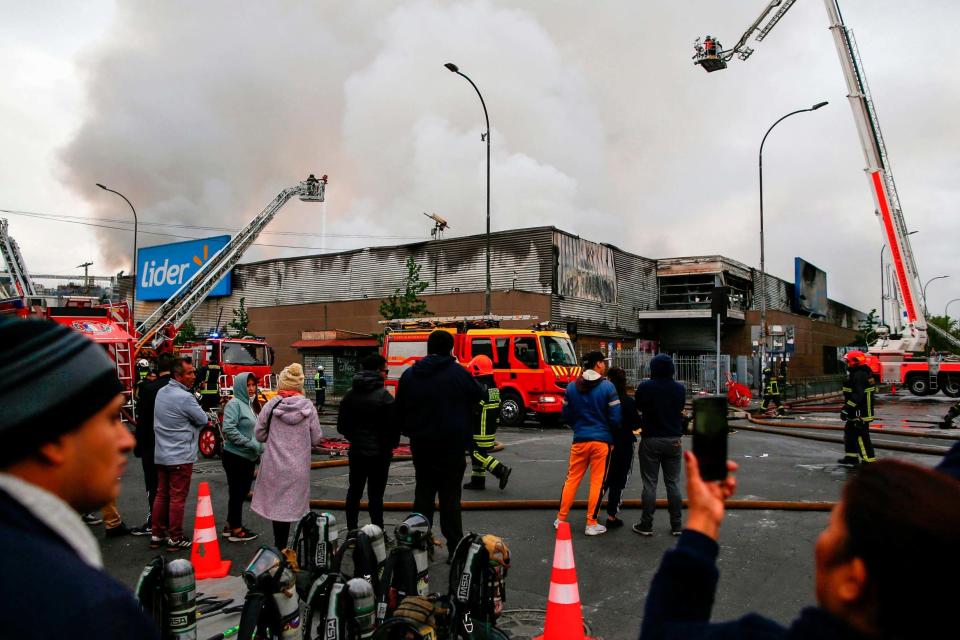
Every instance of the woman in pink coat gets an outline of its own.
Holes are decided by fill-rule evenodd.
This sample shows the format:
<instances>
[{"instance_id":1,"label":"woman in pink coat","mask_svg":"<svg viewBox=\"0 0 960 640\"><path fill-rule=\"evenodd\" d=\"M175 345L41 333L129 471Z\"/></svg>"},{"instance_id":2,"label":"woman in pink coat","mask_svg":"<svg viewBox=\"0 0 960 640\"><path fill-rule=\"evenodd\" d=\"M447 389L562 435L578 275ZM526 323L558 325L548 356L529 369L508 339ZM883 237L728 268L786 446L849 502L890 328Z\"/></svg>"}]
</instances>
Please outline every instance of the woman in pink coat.
<instances>
[{"instance_id":1,"label":"woman in pink coat","mask_svg":"<svg viewBox=\"0 0 960 640\"><path fill-rule=\"evenodd\" d=\"M295 363L285 368L279 376L278 395L267 402L259 414L255 434L256 440L266 443L251 505L253 511L272 521L275 546L279 549L286 548L291 526L309 511L311 447L319 443L322 433L315 407L303 394L304 373L301 364Z\"/></svg>"}]
</instances>

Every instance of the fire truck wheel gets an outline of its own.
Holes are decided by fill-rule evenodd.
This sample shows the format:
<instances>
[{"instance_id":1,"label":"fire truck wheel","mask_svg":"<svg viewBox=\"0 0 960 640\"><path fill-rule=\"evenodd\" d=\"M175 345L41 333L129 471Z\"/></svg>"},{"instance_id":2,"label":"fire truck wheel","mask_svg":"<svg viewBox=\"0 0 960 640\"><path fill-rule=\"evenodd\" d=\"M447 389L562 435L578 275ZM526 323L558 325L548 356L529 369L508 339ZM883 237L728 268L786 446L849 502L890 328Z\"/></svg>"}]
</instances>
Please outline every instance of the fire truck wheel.
<instances>
[{"instance_id":1,"label":"fire truck wheel","mask_svg":"<svg viewBox=\"0 0 960 640\"><path fill-rule=\"evenodd\" d=\"M949 397L954 398L960 397L960 374L940 373L938 377L938 384L943 393Z\"/></svg>"},{"instance_id":2,"label":"fire truck wheel","mask_svg":"<svg viewBox=\"0 0 960 640\"><path fill-rule=\"evenodd\" d=\"M514 391L510 390L504 390L501 395L501 405L500 409L501 415L501 424L512 427L519 426L524 422L526 410L521 396Z\"/></svg>"},{"instance_id":3,"label":"fire truck wheel","mask_svg":"<svg viewBox=\"0 0 960 640\"><path fill-rule=\"evenodd\" d=\"M213 425L209 425L202 428L199 433L198 444L199 451L204 458L211 459L218 457L220 455L222 444L222 439L218 430Z\"/></svg>"},{"instance_id":4,"label":"fire truck wheel","mask_svg":"<svg viewBox=\"0 0 960 640\"><path fill-rule=\"evenodd\" d=\"M925 374L913 374L906 379L907 386L912 395L919 396L930 395L930 386L928 378Z\"/></svg>"}]
</instances>

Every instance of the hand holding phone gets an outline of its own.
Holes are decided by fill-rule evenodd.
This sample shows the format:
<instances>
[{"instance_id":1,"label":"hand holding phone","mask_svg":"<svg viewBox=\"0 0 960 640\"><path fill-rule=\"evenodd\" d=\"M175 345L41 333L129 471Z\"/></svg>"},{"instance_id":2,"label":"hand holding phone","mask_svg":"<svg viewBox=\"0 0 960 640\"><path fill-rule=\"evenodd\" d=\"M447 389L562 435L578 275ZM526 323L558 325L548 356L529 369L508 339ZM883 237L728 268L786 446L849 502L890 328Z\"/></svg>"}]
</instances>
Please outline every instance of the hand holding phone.
<instances>
[{"instance_id":1,"label":"hand holding phone","mask_svg":"<svg viewBox=\"0 0 960 640\"><path fill-rule=\"evenodd\" d=\"M722 395L697 397L693 401L694 422L693 433L693 452L697 459L701 478L705 481L724 480L727 475L728 430L727 415L727 397Z\"/></svg>"}]
</instances>

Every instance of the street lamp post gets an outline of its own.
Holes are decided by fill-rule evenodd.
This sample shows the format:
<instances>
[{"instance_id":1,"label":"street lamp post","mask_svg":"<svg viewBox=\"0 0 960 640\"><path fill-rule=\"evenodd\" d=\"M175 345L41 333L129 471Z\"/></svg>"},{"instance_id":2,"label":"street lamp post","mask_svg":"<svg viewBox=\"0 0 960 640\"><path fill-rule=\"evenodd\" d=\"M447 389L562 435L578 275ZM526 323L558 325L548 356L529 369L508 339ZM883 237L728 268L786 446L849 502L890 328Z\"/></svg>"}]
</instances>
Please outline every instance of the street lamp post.
<instances>
[{"instance_id":1,"label":"street lamp post","mask_svg":"<svg viewBox=\"0 0 960 640\"><path fill-rule=\"evenodd\" d=\"M954 302L960 301L960 298L956 298L947 302L945 308L944 316L945 318L949 318L948 313L949 306Z\"/></svg>"},{"instance_id":2,"label":"street lamp post","mask_svg":"<svg viewBox=\"0 0 960 640\"><path fill-rule=\"evenodd\" d=\"M443 66L450 71L459 75L466 79L475 90L480 100L484 113L486 125L486 131L480 138L486 141L486 281L484 305L484 315L491 315L491 248L490 225L490 156L491 150L489 117L482 94L476 84L466 75L462 73L454 63L447 63Z\"/></svg>"},{"instance_id":3,"label":"street lamp post","mask_svg":"<svg viewBox=\"0 0 960 640\"><path fill-rule=\"evenodd\" d=\"M766 329L765 269L764 219L763 214L763 180L762 155L765 142L771 131L783 120L793 115L805 112L814 111L828 104L828 102L824 101L814 105L810 108L797 110L784 115L771 125L762 139L758 156L759 187L760 223L760 269L761 293L760 318L760 353L761 369L765 363Z\"/></svg>"},{"instance_id":4,"label":"street lamp post","mask_svg":"<svg viewBox=\"0 0 960 640\"><path fill-rule=\"evenodd\" d=\"M936 280L949 278L949 275L944 275L938 276L932 278L925 283L922 289L922 294L924 306L924 314L927 315L927 308L926 289L928 285L932 282Z\"/></svg>"},{"instance_id":5,"label":"street lamp post","mask_svg":"<svg viewBox=\"0 0 960 640\"><path fill-rule=\"evenodd\" d=\"M881 288L881 303L880 307L881 315L881 325L885 325L885 306L884 302L886 298L885 294L884 273L883 268L884 264L883 259L884 252L887 247L887 243L884 243L881 250L880 255ZM910 232L906 235L913 235L919 232L915 230ZM891 291L891 296L895 294Z\"/></svg>"},{"instance_id":6,"label":"street lamp post","mask_svg":"<svg viewBox=\"0 0 960 640\"><path fill-rule=\"evenodd\" d=\"M124 199L129 206L133 214L134 222L133 268L131 274L133 278L131 294L132 298L132 302L130 312L130 317L134 330L136 330L135 308L136 302L137 269L138 233L138 222L136 210L128 198L118 191L111 189L100 183L95 183L99 188L117 195Z\"/></svg>"}]
</instances>

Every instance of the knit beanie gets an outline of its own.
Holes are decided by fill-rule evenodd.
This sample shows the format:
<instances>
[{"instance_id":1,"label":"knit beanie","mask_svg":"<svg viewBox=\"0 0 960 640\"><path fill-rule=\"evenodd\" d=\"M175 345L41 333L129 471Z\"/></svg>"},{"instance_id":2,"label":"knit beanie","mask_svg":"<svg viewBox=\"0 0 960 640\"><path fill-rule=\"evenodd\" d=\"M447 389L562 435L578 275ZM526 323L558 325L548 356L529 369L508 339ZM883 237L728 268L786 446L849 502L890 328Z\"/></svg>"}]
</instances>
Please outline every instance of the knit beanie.
<instances>
[{"instance_id":1,"label":"knit beanie","mask_svg":"<svg viewBox=\"0 0 960 640\"><path fill-rule=\"evenodd\" d=\"M304 374L302 366L298 363L292 363L282 370L279 376L279 390L288 390L297 391L302 393L304 390Z\"/></svg>"},{"instance_id":2,"label":"knit beanie","mask_svg":"<svg viewBox=\"0 0 960 640\"><path fill-rule=\"evenodd\" d=\"M0 469L31 454L43 444L77 428L116 397L124 389L118 380L116 366L102 347L80 334L52 321L35 319L0 319L0 407L4 408L0 422Z\"/></svg>"}]
</instances>

